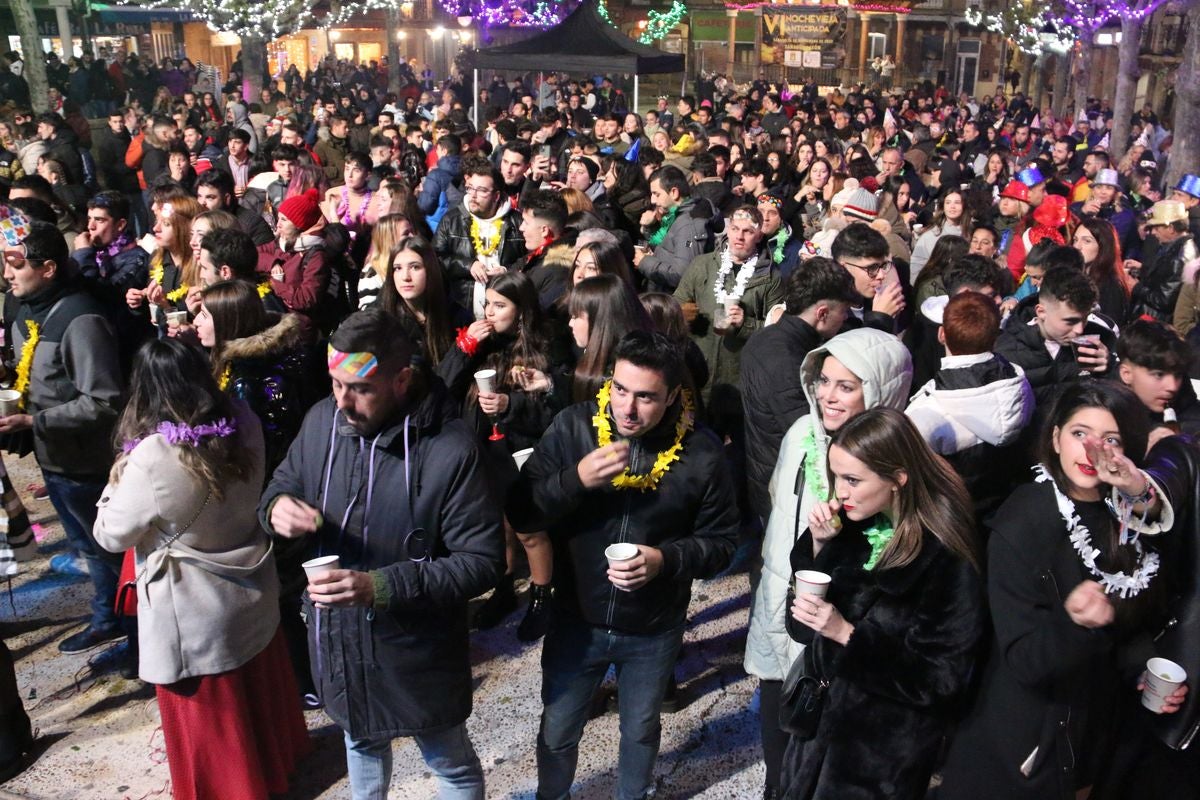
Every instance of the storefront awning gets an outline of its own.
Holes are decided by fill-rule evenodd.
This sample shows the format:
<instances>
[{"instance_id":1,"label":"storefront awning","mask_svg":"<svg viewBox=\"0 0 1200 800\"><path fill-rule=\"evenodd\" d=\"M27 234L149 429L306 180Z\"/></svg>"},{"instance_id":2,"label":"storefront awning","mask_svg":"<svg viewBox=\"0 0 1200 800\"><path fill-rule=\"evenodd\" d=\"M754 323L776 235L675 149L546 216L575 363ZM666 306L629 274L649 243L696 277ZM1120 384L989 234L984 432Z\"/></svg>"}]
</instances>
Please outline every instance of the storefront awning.
<instances>
[{"instance_id":1,"label":"storefront awning","mask_svg":"<svg viewBox=\"0 0 1200 800\"><path fill-rule=\"evenodd\" d=\"M103 24L119 24L148 25L152 23L184 23L193 21L193 15L190 10L170 8L150 8L134 6L128 6L93 4L93 19Z\"/></svg>"}]
</instances>

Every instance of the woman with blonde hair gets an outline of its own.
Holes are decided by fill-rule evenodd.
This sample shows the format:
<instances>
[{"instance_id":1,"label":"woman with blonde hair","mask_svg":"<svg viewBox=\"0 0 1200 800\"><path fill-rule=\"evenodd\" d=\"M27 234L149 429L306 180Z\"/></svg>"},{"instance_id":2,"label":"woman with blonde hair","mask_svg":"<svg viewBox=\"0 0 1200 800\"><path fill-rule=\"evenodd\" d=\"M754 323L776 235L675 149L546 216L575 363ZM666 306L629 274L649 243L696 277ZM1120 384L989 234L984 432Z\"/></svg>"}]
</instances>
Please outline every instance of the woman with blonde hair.
<instances>
[{"instance_id":1,"label":"woman with blonde hair","mask_svg":"<svg viewBox=\"0 0 1200 800\"><path fill-rule=\"evenodd\" d=\"M594 206L591 199L583 192L576 189L566 188L559 193L567 207L568 216L579 212L594 212Z\"/></svg>"},{"instance_id":2,"label":"woman with blonde hair","mask_svg":"<svg viewBox=\"0 0 1200 800\"><path fill-rule=\"evenodd\" d=\"M389 272L392 250L398 242L414 234L413 225L410 218L403 213L389 212L375 222L370 246L359 279L358 286L359 308L364 308L376 302Z\"/></svg>"},{"instance_id":3,"label":"woman with blonde hair","mask_svg":"<svg viewBox=\"0 0 1200 800\"><path fill-rule=\"evenodd\" d=\"M201 212L192 222L189 239L189 243L194 263L199 264L201 244L204 236L211 231L235 229L239 226L236 217L229 212L222 209Z\"/></svg>"}]
</instances>

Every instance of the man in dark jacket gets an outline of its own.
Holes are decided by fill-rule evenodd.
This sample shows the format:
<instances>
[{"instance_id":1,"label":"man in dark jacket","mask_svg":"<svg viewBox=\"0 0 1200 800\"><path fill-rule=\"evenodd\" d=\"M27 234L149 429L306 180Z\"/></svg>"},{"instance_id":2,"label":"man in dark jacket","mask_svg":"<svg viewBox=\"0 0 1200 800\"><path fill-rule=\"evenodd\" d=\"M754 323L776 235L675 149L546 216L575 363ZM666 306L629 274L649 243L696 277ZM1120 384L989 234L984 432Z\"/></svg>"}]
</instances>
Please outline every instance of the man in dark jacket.
<instances>
[{"instance_id":1,"label":"man in dark jacket","mask_svg":"<svg viewBox=\"0 0 1200 800\"><path fill-rule=\"evenodd\" d=\"M446 795L483 800L485 778L464 726L473 704L467 621L467 601L495 585L504 564L500 505L493 501L473 433L459 420L444 419L445 388L411 364L419 349L401 322L375 307L350 316L330 338L328 360L334 395L311 409L298 436L263 495L259 510L262 523L273 535L308 541L313 556L336 553L339 567L310 578L305 601L314 677L327 714L344 730L352 795L356 797L385 797L391 776L391 739L413 736Z\"/></svg>"},{"instance_id":2,"label":"man in dark jacket","mask_svg":"<svg viewBox=\"0 0 1200 800\"><path fill-rule=\"evenodd\" d=\"M643 798L652 789L660 736L659 709L680 648L693 579L715 575L729 563L739 524L734 492L720 441L707 430L693 428L693 399L680 388L686 367L679 348L660 334L638 332L627 335L617 346L613 376L597 400L574 405L557 416L523 470L506 512L518 532L548 531L554 545L556 616L542 649L544 711L537 745L538 797L567 798L574 777L579 743L588 715L589 700L612 664L617 666L621 734L618 796ZM668 449L679 457L665 469L663 458Z\"/></svg>"},{"instance_id":3,"label":"man in dark jacket","mask_svg":"<svg viewBox=\"0 0 1200 800\"><path fill-rule=\"evenodd\" d=\"M4 275L20 305L12 330L14 352L30 363L29 380L22 390L22 412L0 418L0 435L32 431L33 447L51 501L61 521L70 546L86 563L93 589L89 627L61 641L58 648L65 653L82 652L127 634L114 609L121 558L97 546L92 534L99 502L112 462L112 433L123 391L116 336L99 302L80 287L64 239L55 225L34 221L20 248L5 251Z\"/></svg>"},{"instance_id":4,"label":"man in dark jacket","mask_svg":"<svg viewBox=\"0 0 1200 800\"><path fill-rule=\"evenodd\" d=\"M445 213L462 199L462 180L461 163L462 141L456 134L445 134L438 139L436 146L438 160L436 165L425 177L417 197L417 208L423 213L430 228L436 232L438 226Z\"/></svg>"},{"instance_id":5,"label":"man in dark jacket","mask_svg":"<svg viewBox=\"0 0 1200 800\"><path fill-rule=\"evenodd\" d=\"M520 229L522 218L501 195L503 180L498 170L484 159L468 161L463 168L464 203L448 210L439 225L434 238L434 246L447 277L447 292L452 300L464 309L471 310L477 318L482 318L483 286L491 276L502 273L525 255L525 243Z\"/></svg>"},{"instance_id":6,"label":"man in dark jacket","mask_svg":"<svg viewBox=\"0 0 1200 800\"><path fill-rule=\"evenodd\" d=\"M59 161L66 170L70 185L83 185L85 177L82 158L79 152L77 137L59 114L54 112L47 112L38 117L37 134L46 144L45 158Z\"/></svg>"},{"instance_id":7,"label":"man in dark jacket","mask_svg":"<svg viewBox=\"0 0 1200 800\"><path fill-rule=\"evenodd\" d=\"M1066 385L1093 375L1106 377L1112 363L1112 354L1116 339L1113 327L1106 319L1092 312L1096 299L1096 291L1083 272L1071 266L1059 265L1047 270L1038 294L1025 298L1011 314L996 344L995 352L1023 369L1036 398L1035 430L1049 412L1054 400Z\"/></svg>"},{"instance_id":8,"label":"man in dark jacket","mask_svg":"<svg viewBox=\"0 0 1200 800\"><path fill-rule=\"evenodd\" d=\"M1157 247L1145 247L1154 254L1142 264L1131 294L1131 317L1147 314L1168 322L1173 318L1175 305L1182 285L1185 266L1197 257L1199 251L1189 231L1187 212L1183 204L1177 201L1169 200L1155 203L1146 227L1157 243Z\"/></svg>"},{"instance_id":9,"label":"man in dark jacket","mask_svg":"<svg viewBox=\"0 0 1200 800\"><path fill-rule=\"evenodd\" d=\"M94 147L98 169L105 188L117 191L129 196L140 192L136 172L128 168L125 163L125 156L131 141L131 135L125 124L124 117L124 110L119 109L108 115L106 127L98 131Z\"/></svg>"},{"instance_id":10,"label":"man in dark jacket","mask_svg":"<svg viewBox=\"0 0 1200 800\"><path fill-rule=\"evenodd\" d=\"M848 273L829 259L816 257L800 264L790 275L784 287L786 310L777 323L764 328L750 337L741 355L741 389L745 408L746 464L751 509L765 522L771 507L768 486L784 435L795 421L810 411L801 380L800 367L809 351L839 332L856 298L853 282Z\"/></svg>"},{"instance_id":11,"label":"man in dark jacket","mask_svg":"<svg viewBox=\"0 0 1200 800\"><path fill-rule=\"evenodd\" d=\"M512 269L526 274L534 284L538 292L540 307L548 312L565 291L568 283L567 270L545 264L545 255L548 248L561 237L567 217L566 205L559 194L546 190L538 190L523 201L520 230L524 240L526 254Z\"/></svg>"},{"instance_id":12,"label":"man in dark jacket","mask_svg":"<svg viewBox=\"0 0 1200 800\"><path fill-rule=\"evenodd\" d=\"M223 210L232 214L237 220L239 228L250 236L256 246L266 244L272 241L275 235L263 217L251 209L240 204L235 195L234 179L229 173L219 169L212 169L201 174L196 181L196 194L199 204L207 211Z\"/></svg>"},{"instance_id":13,"label":"man in dark jacket","mask_svg":"<svg viewBox=\"0 0 1200 800\"><path fill-rule=\"evenodd\" d=\"M831 246L832 259L850 274L854 281L857 299L847 320L846 328L871 327L890 334L896 332L897 320L906 305L902 286L889 259L890 251L886 237L863 222L854 222L838 233Z\"/></svg>"}]
</instances>

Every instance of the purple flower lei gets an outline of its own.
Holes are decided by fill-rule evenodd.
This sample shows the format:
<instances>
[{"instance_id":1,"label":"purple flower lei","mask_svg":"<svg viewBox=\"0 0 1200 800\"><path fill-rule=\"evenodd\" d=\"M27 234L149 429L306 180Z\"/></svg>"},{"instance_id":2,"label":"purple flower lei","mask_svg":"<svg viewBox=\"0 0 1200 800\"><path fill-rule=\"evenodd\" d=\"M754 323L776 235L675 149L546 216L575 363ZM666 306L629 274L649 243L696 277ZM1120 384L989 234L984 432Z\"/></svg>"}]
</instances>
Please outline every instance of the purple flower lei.
<instances>
[{"instance_id":1,"label":"purple flower lei","mask_svg":"<svg viewBox=\"0 0 1200 800\"><path fill-rule=\"evenodd\" d=\"M131 241L129 235L123 231L114 241L105 246L96 249L95 255L98 267L103 275L107 274L108 268L113 258L127 248Z\"/></svg>"},{"instance_id":2,"label":"purple flower lei","mask_svg":"<svg viewBox=\"0 0 1200 800\"><path fill-rule=\"evenodd\" d=\"M213 423L190 426L186 424L163 421L157 426L156 432L164 436L171 445L188 445L194 447L198 447L203 439L214 436L221 438L233 435L237 430L234 421L222 418ZM142 441L144 436L125 441L122 446L122 452L128 454Z\"/></svg>"}]
</instances>

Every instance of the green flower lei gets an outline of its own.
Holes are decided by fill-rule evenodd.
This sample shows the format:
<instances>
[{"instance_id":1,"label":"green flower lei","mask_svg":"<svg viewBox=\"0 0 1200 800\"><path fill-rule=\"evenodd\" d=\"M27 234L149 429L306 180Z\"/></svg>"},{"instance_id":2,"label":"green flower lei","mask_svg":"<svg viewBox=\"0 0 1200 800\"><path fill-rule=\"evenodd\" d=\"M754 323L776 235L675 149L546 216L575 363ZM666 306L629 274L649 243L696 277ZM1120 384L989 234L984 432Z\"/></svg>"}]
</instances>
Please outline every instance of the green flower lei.
<instances>
[{"instance_id":1,"label":"green flower lei","mask_svg":"<svg viewBox=\"0 0 1200 800\"><path fill-rule=\"evenodd\" d=\"M865 530L864 534L871 546L871 553L864 565L864 569L869 570L873 569L882 553L894 537L894 528L883 514L879 514L875 519L870 527Z\"/></svg>"},{"instance_id":2,"label":"green flower lei","mask_svg":"<svg viewBox=\"0 0 1200 800\"><path fill-rule=\"evenodd\" d=\"M679 206L674 206L665 213L656 230L648 236L648 241L651 246L657 247L662 242L673 223L679 210Z\"/></svg>"}]
</instances>

